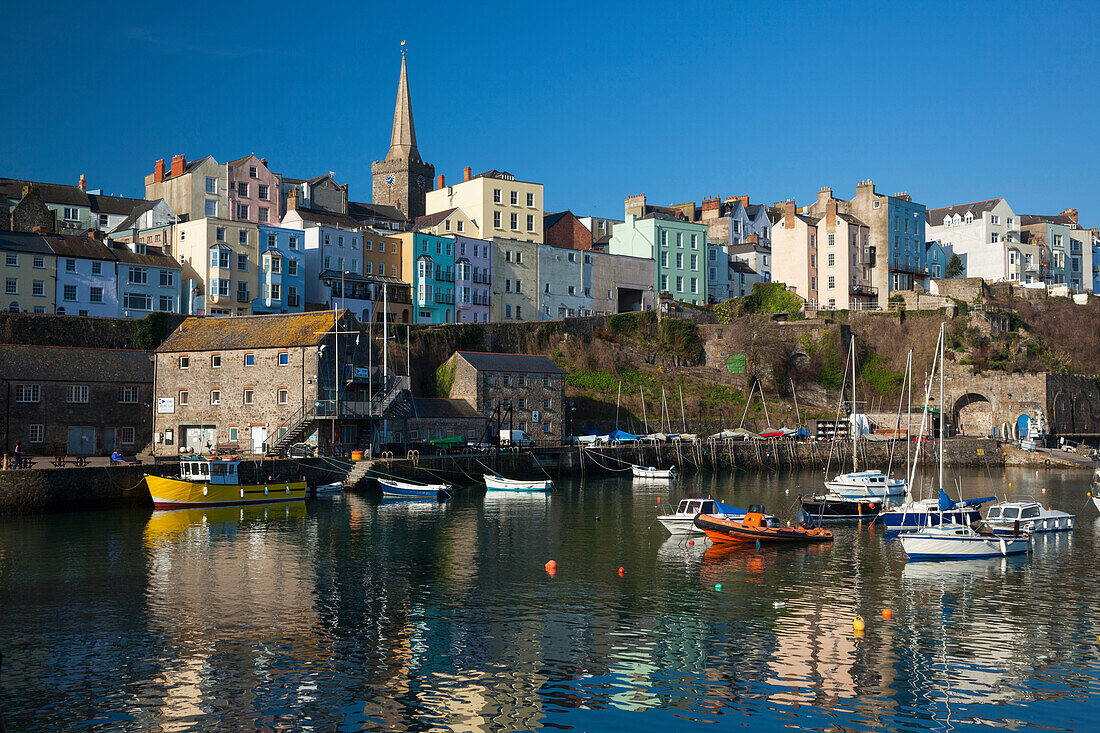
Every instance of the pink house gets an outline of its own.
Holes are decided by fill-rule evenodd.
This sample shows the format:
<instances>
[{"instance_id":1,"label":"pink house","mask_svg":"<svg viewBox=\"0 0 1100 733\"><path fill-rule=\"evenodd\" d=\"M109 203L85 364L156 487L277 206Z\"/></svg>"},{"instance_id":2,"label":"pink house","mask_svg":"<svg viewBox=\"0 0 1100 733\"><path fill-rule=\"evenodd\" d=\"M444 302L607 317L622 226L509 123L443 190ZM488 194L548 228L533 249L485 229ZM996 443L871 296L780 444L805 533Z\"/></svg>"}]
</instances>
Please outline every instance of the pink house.
<instances>
[{"instance_id":1,"label":"pink house","mask_svg":"<svg viewBox=\"0 0 1100 733\"><path fill-rule=\"evenodd\" d=\"M280 204L281 177L268 169L266 159L259 158L253 154L227 163L229 190L229 218L236 221L246 221L259 224L280 224Z\"/></svg>"}]
</instances>

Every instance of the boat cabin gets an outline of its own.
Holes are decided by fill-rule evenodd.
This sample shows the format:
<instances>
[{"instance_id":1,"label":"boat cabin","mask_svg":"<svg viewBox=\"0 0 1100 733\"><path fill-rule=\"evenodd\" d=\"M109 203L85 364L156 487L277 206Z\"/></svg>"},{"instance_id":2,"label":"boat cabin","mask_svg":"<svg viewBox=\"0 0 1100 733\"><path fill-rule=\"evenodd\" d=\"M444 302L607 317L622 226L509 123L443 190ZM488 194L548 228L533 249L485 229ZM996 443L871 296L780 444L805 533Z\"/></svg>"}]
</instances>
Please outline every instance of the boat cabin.
<instances>
[{"instance_id":1,"label":"boat cabin","mask_svg":"<svg viewBox=\"0 0 1100 733\"><path fill-rule=\"evenodd\" d=\"M208 458L195 458L180 461L180 476L181 480L213 484L223 484L234 485L238 484L238 467L239 461L226 459Z\"/></svg>"},{"instance_id":2,"label":"boat cabin","mask_svg":"<svg viewBox=\"0 0 1100 733\"><path fill-rule=\"evenodd\" d=\"M1029 503L1012 503L997 505L990 508L987 515L987 519L1011 522L1018 520L1025 520L1038 518L1041 512L1041 506L1036 502Z\"/></svg>"},{"instance_id":3,"label":"boat cabin","mask_svg":"<svg viewBox=\"0 0 1100 733\"><path fill-rule=\"evenodd\" d=\"M704 514L719 514L720 512L716 503L713 499L684 499L679 502L677 513L689 515Z\"/></svg>"}]
</instances>

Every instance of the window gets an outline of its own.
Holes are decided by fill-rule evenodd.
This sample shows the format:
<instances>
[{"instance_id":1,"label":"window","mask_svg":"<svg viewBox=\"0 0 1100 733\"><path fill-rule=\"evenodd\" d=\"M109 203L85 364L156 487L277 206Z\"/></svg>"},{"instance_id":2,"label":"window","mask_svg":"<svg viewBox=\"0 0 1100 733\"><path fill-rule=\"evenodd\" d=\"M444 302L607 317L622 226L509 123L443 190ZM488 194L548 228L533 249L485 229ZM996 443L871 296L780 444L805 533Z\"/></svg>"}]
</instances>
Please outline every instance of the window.
<instances>
[{"instance_id":1,"label":"window","mask_svg":"<svg viewBox=\"0 0 1100 733\"><path fill-rule=\"evenodd\" d=\"M252 405L254 401L254 390L251 388L245 388L243 391L243 395L242 400L244 405Z\"/></svg>"},{"instance_id":2,"label":"window","mask_svg":"<svg viewBox=\"0 0 1100 733\"><path fill-rule=\"evenodd\" d=\"M830 252L827 256L827 267L831 267L835 266L835 254Z\"/></svg>"},{"instance_id":3,"label":"window","mask_svg":"<svg viewBox=\"0 0 1100 733\"><path fill-rule=\"evenodd\" d=\"M676 247L683 247L683 236L682 232L676 232Z\"/></svg>"},{"instance_id":4,"label":"window","mask_svg":"<svg viewBox=\"0 0 1100 733\"><path fill-rule=\"evenodd\" d=\"M175 312L175 300L174 296L168 295L161 295L159 298L159 306L158 310L162 312Z\"/></svg>"},{"instance_id":5,"label":"window","mask_svg":"<svg viewBox=\"0 0 1100 733\"><path fill-rule=\"evenodd\" d=\"M261 222L269 222L269 208L265 207L258 207L258 220Z\"/></svg>"},{"instance_id":6,"label":"window","mask_svg":"<svg viewBox=\"0 0 1100 733\"><path fill-rule=\"evenodd\" d=\"M676 253L676 269L683 269L683 253Z\"/></svg>"},{"instance_id":7,"label":"window","mask_svg":"<svg viewBox=\"0 0 1100 733\"><path fill-rule=\"evenodd\" d=\"M238 282L237 301L243 303L249 301L249 293L247 285L247 282L241 281Z\"/></svg>"},{"instance_id":8,"label":"window","mask_svg":"<svg viewBox=\"0 0 1100 733\"><path fill-rule=\"evenodd\" d=\"M244 204L238 204L236 208L237 214L237 218L240 220L247 220L249 215L249 206Z\"/></svg>"},{"instance_id":9,"label":"window","mask_svg":"<svg viewBox=\"0 0 1100 733\"><path fill-rule=\"evenodd\" d=\"M248 230L244 229L239 230L238 242L240 245L249 246L249 235Z\"/></svg>"},{"instance_id":10,"label":"window","mask_svg":"<svg viewBox=\"0 0 1100 733\"><path fill-rule=\"evenodd\" d=\"M74 273L77 271L75 259L65 259L65 269L67 273Z\"/></svg>"},{"instance_id":11,"label":"window","mask_svg":"<svg viewBox=\"0 0 1100 733\"><path fill-rule=\"evenodd\" d=\"M552 428L551 421L544 421L542 424L542 429L544 433L548 434L552 432Z\"/></svg>"},{"instance_id":12,"label":"window","mask_svg":"<svg viewBox=\"0 0 1100 733\"><path fill-rule=\"evenodd\" d=\"M676 276L676 292L683 292L683 276Z\"/></svg>"},{"instance_id":13,"label":"window","mask_svg":"<svg viewBox=\"0 0 1100 733\"><path fill-rule=\"evenodd\" d=\"M697 278L693 277L690 280L690 291L693 293L698 293Z\"/></svg>"},{"instance_id":14,"label":"window","mask_svg":"<svg viewBox=\"0 0 1100 733\"><path fill-rule=\"evenodd\" d=\"M63 218L68 221L75 221L79 220L79 213L77 207L63 207Z\"/></svg>"},{"instance_id":15,"label":"window","mask_svg":"<svg viewBox=\"0 0 1100 733\"><path fill-rule=\"evenodd\" d=\"M288 401L288 390L284 388L277 389L277 404L282 405L286 405Z\"/></svg>"},{"instance_id":16,"label":"window","mask_svg":"<svg viewBox=\"0 0 1100 733\"><path fill-rule=\"evenodd\" d=\"M14 267L18 266L18 256L13 253L6 253L6 265Z\"/></svg>"},{"instance_id":17,"label":"window","mask_svg":"<svg viewBox=\"0 0 1100 733\"><path fill-rule=\"evenodd\" d=\"M507 318L511 318L512 314L511 309L511 305L509 304L505 304L505 317Z\"/></svg>"},{"instance_id":18,"label":"window","mask_svg":"<svg viewBox=\"0 0 1100 733\"><path fill-rule=\"evenodd\" d=\"M551 398L547 397L543 399L543 409L548 411L551 407L552 402ZM549 387L549 384L545 385ZM549 379L547 377L547 382Z\"/></svg>"},{"instance_id":19,"label":"window","mask_svg":"<svg viewBox=\"0 0 1100 733\"><path fill-rule=\"evenodd\" d=\"M103 287L91 287L89 291L89 299L90 303L103 304Z\"/></svg>"},{"instance_id":20,"label":"window","mask_svg":"<svg viewBox=\"0 0 1100 733\"><path fill-rule=\"evenodd\" d=\"M534 215L527 215L526 220L526 227L528 232L534 232Z\"/></svg>"},{"instance_id":21,"label":"window","mask_svg":"<svg viewBox=\"0 0 1100 733\"><path fill-rule=\"evenodd\" d=\"M835 245L835 234L830 232L827 236L827 242L828 246L831 246Z\"/></svg>"},{"instance_id":22,"label":"window","mask_svg":"<svg viewBox=\"0 0 1100 733\"><path fill-rule=\"evenodd\" d=\"M128 283L133 284L143 285L147 284L147 269L142 267L130 267L128 273Z\"/></svg>"},{"instance_id":23,"label":"window","mask_svg":"<svg viewBox=\"0 0 1100 733\"><path fill-rule=\"evenodd\" d=\"M668 291L668 276L663 274L660 277L660 291Z\"/></svg>"},{"instance_id":24,"label":"window","mask_svg":"<svg viewBox=\"0 0 1100 733\"><path fill-rule=\"evenodd\" d=\"M147 311L152 309L152 299L151 295L142 293L124 293L123 300L123 305L125 309L136 310L145 310Z\"/></svg>"},{"instance_id":25,"label":"window","mask_svg":"<svg viewBox=\"0 0 1100 733\"><path fill-rule=\"evenodd\" d=\"M289 236L288 248L291 250L297 250L298 240L296 235Z\"/></svg>"},{"instance_id":26,"label":"window","mask_svg":"<svg viewBox=\"0 0 1100 733\"><path fill-rule=\"evenodd\" d=\"M17 384L15 388L16 394L16 403L38 403L40 400L40 386L31 384Z\"/></svg>"},{"instance_id":27,"label":"window","mask_svg":"<svg viewBox=\"0 0 1100 733\"><path fill-rule=\"evenodd\" d=\"M205 192L213 194L217 193L217 179L213 177L205 177Z\"/></svg>"},{"instance_id":28,"label":"window","mask_svg":"<svg viewBox=\"0 0 1100 733\"><path fill-rule=\"evenodd\" d=\"M457 231L461 233L462 232L464 231L464 222L461 220L457 220Z\"/></svg>"},{"instance_id":29,"label":"window","mask_svg":"<svg viewBox=\"0 0 1100 733\"><path fill-rule=\"evenodd\" d=\"M248 254L239 253L237 256L237 267L238 271L248 271Z\"/></svg>"},{"instance_id":30,"label":"window","mask_svg":"<svg viewBox=\"0 0 1100 733\"><path fill-rule=\"evenodd\" d=\"M189 404L189 392L186 390L180 390L178 393L178 404L181 406L185 406Z\"/></svg>"},{"instance_id":31,"label":"window","mask_svg":"<svg viewBox=\"0 0 1100 733\"><path fill-rule=\"evenodd\" d=\"M16 279L12 278L7 278L5 284L5 294L18 294L18 283Z\"/></svg>"},{"instance_id":32,"label":"window","mask_svg":"<svg viewBox=\"0 0 1100 733\"><path fill-rule=\"evenodd\" d=\"M518 264L522 263L522 252L520 251L516 251L515 254L515 262Z\"/></svg>"},{"instance_id":33,"label":"window","mask_svg":"<svg viewBox=\"0 0 1100 733\"><path fill-rule=\"evenodd\" d=\"M68 301L77 301L77 287L74 285L64 285L63 294L63 300Z\"/></svg>"},{"instance_id":34,"label":"window","mask_svg":"<svg viewBox=\"0 0 1100 733\"><path fill-rule=\"evenodd\" d=\"M526 204L529 208L534 206L534 193L526 193Z\"/></svg>"},{"instance_id":35,"label":"window","mask_svg":"<svg viewBox=\"0 0 1100 733\"><path fill-rule=\"evenodd\" d=\"M175 273L171 270L162 270L159 271L159 279L161 287L174 287L175 283Z\"/></svg>"},{"instance_id":36,"label":"window","mask_svg":"<svg viewBox=\"0 0 1100 733\"><path fill-rule=\"evenodd\" d=\"M999 216L995 215L991 215L991 224L995 224L993 225L999 224Z\"/></svg>"},{"instance_id":37,"label":"window","mask_svg":"<svg viewBox=\"0 0 1100 733\"><path fill-rule=\"evenodd\" d=\"M254 366L255 362L255 353L246 353L244 356L244 366L249 367Z\"/></svg>"},{"instance_id":38,"label":"window","mask_svg":"<svg viewBox=\"0 0 1100 733\"><path fill-rule=\"evenodd\" d=\"M287 366L289 362L289 352L282 352L278 354L278 366Z\"/></svg>"},{"instance_id":39,"label":"window","mask_svg":"<svg viewBox=\"0 0 1100 733\"><path fill-rule=\"evenodd\" d=\"M262 200L269 200L269 186L265 184L258 184L258 198Z\"/></svg>"},{"instance_id":40,"label":"window","mask_svg":"<svg viewBox=\"0 0 1100 733\"><path fill-rule=\"evenodd\" d=\"M501 229L502 216L500 211L493 211L493 226L497 229Z\"/></svg>"},{"instance_id":41,"label":"window","mask_svg":"<svg viewBox=\"0 0 1100 733\"><path fill-rule=\"evenodd\" d=\"M219 390L212 390L210 393L210 405L220 405L221 395Z\"/></svg>"},{"instance_id":42,"label":"window","mask_svg":"<svg viewBox=\"0 0 1100 733\"><path fill-rule=\"evenodd\" d=\"M667 250L665 250L660 252L660 267L664 268L668 267L668 254Z\"/></svg>"},{"instance_id":43,"label":"window","mask_svg":"<svg viewBox=\"0 0 1100 733\"><path fill-rule=\"evenodd\" d=\"M281 284L277 283L273 283L268 285L269 290L268 295L268 299L273 300L281 300Z\"/></svg>"},{"instance_id":44,"label":"window","mask_svg":"<svg viewBox=\"0 0 1100 733\"><path fill-rule=\"evenodd\" d=\"M213 200L205 200L204 214L208 217L218 217L217 201ZM184 236L181 232L181 238Z\"/></svg>"},{"instance_id":45,"label":"window","mask_svg":"<svg viewBox=\"0 0 1100 733\"><path fill-rule=\"evenodd\" d=\"M510 226L512 230L518 230L518 213L510 213Z\"/></svg>"},{"instance_id":46,"label":"window","mask_svg":"<svg viewBox=\"0 0 1100 733\"><path fill-rule=\"evenodd\" d=\"M222 365L222 358L220 354L213 354L211 357L211 366L214 368L220 368Z\"/></svg>"},{"instance_id":47,"label":"window","mask_svg":"<svg viewBox=\"0 0 1100 733\"><path fill-rule=\"evenodd\" d=\"M32 296L44 296L44 281L38 280L32 281Z\"/></svg>"},{"instance_id":48,"label":"window","mask_svg":"<svg viewBox=\"0 0 1100 733\"><path fill-rule=\"evenodd\" d=\"M238 196L244 197L248 197L248 183L244 182L237 182L237 192Z\"/></svg>"},{"instance_id":49,"label":"window","mask_svg":"<svg viewBox=\"0 0 1100 733\"><path fill-rule=\"evenodd\" d=\"M216 237L216 242L221 243L226 242L226 227L216 227L215 233Z\"/></svg>"},{"instance_id":50,"label":"window","mask_svg":"<svg viewBox=\"0 0 1100 733\"><path fill-rule=\"evenodd\" d=\"M690 257L690 270L698 270L697 255L693 253Z\"/></svg>"},{"instance_id":51,"label":"window","mask_svg":"<svg viewBox=\"0 0 1100 733\"><path fill-rule=\"evenodd\" d=\"M33 443L42 443L44 439L44 426L41 424L34 424L29 425L28 442Z\"/></svg>"},{"instance_id":52,"label":"window","mask_svg":"<svg viewBox=\"0 0 1100 733\"><path fill-rule=\"evenodd\" d=\"M85 385L69 385L67 388L67 403L88 403L89 399L89 387Z\"/></svg>"},{"instance_id":53,"label":"window","mask_svg":"<svg viewBox=\"0 0 1100 733\"><path fill-rule=\"evenodd\" d=\"M576 289L574 285L569 285L568 288L568 294L571 295L576 295Z\"/></svg>"},{"instance_id":54,"label":"window","mask_svg":"<svg viewBox=\"0 0 1100 733\"><path fill-rule=\"evenodd\" d=\"M835 289L835 276L829 276L828 278L827 285L828 289Z\"/></svg>"},{"instance_id":55,"label":"window","mask_svg":"<svg viewBox=\"0 0 1100 733\"><path fill-rule=\"evenodd\" d=\"M501 189L494 189L493 194L493 202L497 204L501 203Z\"/></svg>"},{"instance_id":56,"label":"window","mask_svg":"<svg viewBox=\"0 0 1100 733\"><path fill-rule=\"evenodd\" d=\"M138 388L135 386L119 386L119 404L136 404L138 401Z\"/></svg>"},{"instance_id":57,"label":"window","mask_svg":"<svg viewBox=\"0 0 1100 733\"><path fill-rule=\"evenodd\" d=\"M697 249L697 236L699 235L693 234L691 236L691 248L693 249Z\"/></svg>"},{"instance_id":58,"label":"window","mask_svg":"<svg viewBox=\"0 0 1100 733\"><path fill-rule=\"evenodd\" d=\"M32 266L37 269L45 269L44 257L39 255L33 256Z\"/></svg>"}]
</instances>

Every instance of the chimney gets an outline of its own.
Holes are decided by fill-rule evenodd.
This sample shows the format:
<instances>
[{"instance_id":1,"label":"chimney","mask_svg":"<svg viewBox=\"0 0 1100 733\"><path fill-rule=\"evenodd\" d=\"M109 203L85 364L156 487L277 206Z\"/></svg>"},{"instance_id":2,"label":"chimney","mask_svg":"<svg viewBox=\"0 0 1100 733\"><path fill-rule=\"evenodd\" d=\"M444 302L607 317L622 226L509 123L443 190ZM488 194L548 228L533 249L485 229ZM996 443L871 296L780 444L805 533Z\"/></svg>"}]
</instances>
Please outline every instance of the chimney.
<instances>
[{"instance_id":1,"label":"chimney","mask_svg":"<svg viewBox=\"0 0 1100 733\"><path fill-rule=\"evenodd\" d=\"M443 189L445 186L445 177L442 173L437 176L436 186L436 190Z\"/></svg>"},{"instance_id":2,"label":"chimney","mask_svg":"<svg viewBox=\"0 0 1100 733\"><path fill-rule=\"evenodd\" d=\"M753 233L746 236L745 241L746 244L751 244L755 245L759 243L759 234Z\"/></svg>"},{"instance_id":3,"label":"chimney","mask_svg":"<svg viewBox=\"0 0 1100 733\"><path fill-rule=\"evenodd\" d=\"M86 180L84 174L81 174L78 183L79 188L82 192L86 192Z\"/></svg>"},{"instance_id":4,"label":"chimney","mask_svg":"<svg viewBox=\"0 0 1100 733\"><path fill-rule=\"evenodd\" d=\"M265 158L261 158L260 160L261 164L267 167L268 163L267 159Z\"/></svg>"},{"instance_id":5,"label":"chimney","mask_svg":"<svg viewBox=\"0 0 1100 733\"><path fill-rule=\"evenodd\" d=\"M298 207L298 203L299 193L298 189L295 187L289 191L287 199L286 208L287 212L296 211Z\"/></svg>"},{"instance_id":6,"label":"chimney","mask_svg":"<svg viewBox=\"0 0 1100 733\"><path fill-rule=\"evenodd\" d=\"M161 159L156 161L154 168L154 182L159 182L163 181L165 173L165 161Z\"/></svg>"},{"instance_id":7,"label":"chimney","mask_svg":"<svg viewBox=\"0 0 1100 733\"><path fill-rule=\"evenodd\" d=\"M827 207L827 202L833 199L833 190L829 187L826 186L821 188L817 196L817 206L826 205ZM834 213L835 211L835 205L834 207Z\"/></svg>"},{"instance_id":8,"label":"chimney","mask_svg":"<svg viewBox=\"0 0 1100 733\"><path fill-rule=\"evenodd\" d=\"M472 170L470 166L465 167L463 172L464 176L464 182L471 180L472 174Z\"/></svg>"},{"instance_id":9,"label":"chimney","mask_svg":"<svg viewBox=\"0 0 1100 733\"><path fill-rule=\"evenodd\" d=\"M830 197L826 202L826 224L835 226L837 217L837 201Z\"/></svg>"},{"instance_id":10,"label":"chimney","mask_svg":"<svg viewBox=\"0 0 1100 733\"><path fill-rule=\"evenodd\" d=\"M784 227L791 230L795 225L796 208L794 198L784 202Z\"/></svg>"},{"instance_id":11,"label":"chimney","mask_svg":"<svg viewBox=\"0 0 1100 733\"><path fill-rule=\"evenodd\" d=\"M1075 224L1079 224L1078 215L1078 210L1074 208L1067 208L1062 211L1060 215L1066 216Z\"/></svg>"},{"instance_id":12,"label":"chimney","mask_svg":"<svg viewBox=\"0 0 1100 733\"><path fill-rule=\"evenodd\" d=\"M183 154L173 156L171 163L170 176L175 177L183 174L186 162Z\"/></svg>"},{"instance_id":13,"label":"chimney","mask_svg":"<svg viewBox=\"0 0 1100 733\"><path fill-rule=\"evenodd\" d=\"M716 217L721 207L721 202L720 197L716 196L712 198L704 197L702 200L701 208L704 218L709 218L708 213L713 212Z\"/></svg>"},{"instance_id":14,"label":"chimney","mask_svg":"<svg viewBox=\"0 0 1100 733\"><path fill-rule=\"evenodd\" d=\"M41 225L37 225L32 228L32 233L39 235L44 235L49 233L47 227Z\"/></svg>"}]
</instances>

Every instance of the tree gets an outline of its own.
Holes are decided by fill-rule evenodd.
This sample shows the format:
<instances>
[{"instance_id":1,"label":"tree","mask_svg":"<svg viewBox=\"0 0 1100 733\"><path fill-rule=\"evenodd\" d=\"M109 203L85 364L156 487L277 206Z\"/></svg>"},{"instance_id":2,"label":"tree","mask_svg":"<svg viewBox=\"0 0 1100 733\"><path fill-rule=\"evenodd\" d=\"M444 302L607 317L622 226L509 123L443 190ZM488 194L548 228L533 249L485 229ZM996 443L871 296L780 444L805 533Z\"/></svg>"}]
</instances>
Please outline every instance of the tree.
<instances>
[{"instance_id":1,"label":"tree","mask_svg":"<svg viewBox=\"0 0 1100 733\"><path fill-rule=\"evenodd\" d=\"M952 254L946 269L945 274L946 278L953 278L961 276L963 273L965 268L962 260L957 254Z\"/></svg>"}]
</instances>

